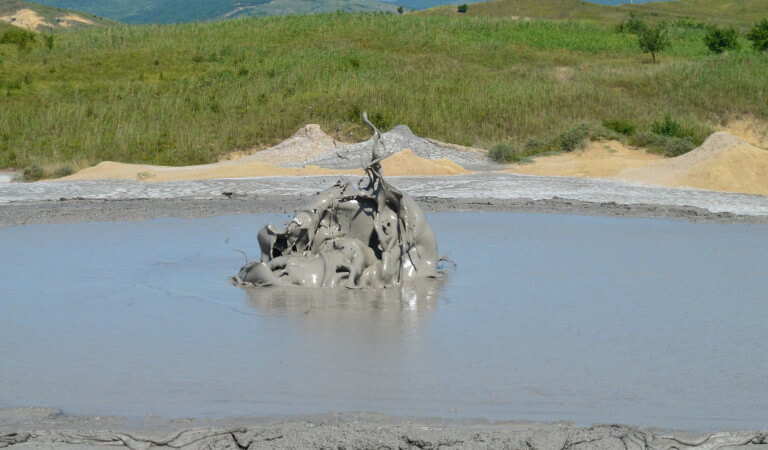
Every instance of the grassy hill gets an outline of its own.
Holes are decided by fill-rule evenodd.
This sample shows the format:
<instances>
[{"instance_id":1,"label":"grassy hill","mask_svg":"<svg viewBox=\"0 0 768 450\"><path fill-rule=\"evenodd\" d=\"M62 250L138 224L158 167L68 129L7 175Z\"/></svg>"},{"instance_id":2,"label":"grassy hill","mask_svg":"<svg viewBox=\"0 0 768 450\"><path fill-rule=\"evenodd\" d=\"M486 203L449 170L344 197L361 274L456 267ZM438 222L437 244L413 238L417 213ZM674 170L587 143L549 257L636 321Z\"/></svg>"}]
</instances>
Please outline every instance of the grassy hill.
<instances>
[{"instance_id":1,"label":"grassy hill","mask_svg":"<svg viewBox=\"0 0 768 450\"><path fill-rule=\"evenodd\" d=\"M60 34L51 50L39 44L26 50L0 44L0 167L23 167L30 164L85 166L104 160L180 165L215 161L222 153L276 143L308 123L317 123L340 139L368 137L368 130L360 124L360 114L365 109L384 130L400 122L410 125L416 133L449 142L485 147L565 132L584 122L599 125L605 120L623 120L644 131L668 115L700 139L716 125L742 115L768 121L768 55L753 51L744 41L741 50L721 55L710 54L702 41L704 31L696 28L672 28L672 48L661 53L658 65L638 50L637 37L592 24L570 22L524 21L490 17L369 14L329 14L306 16L282 16L179 25L94 28Z\"/></svg>"},{"instance_id":2,"label":"grassy hill","mask_svg":"<svg viewBox=\"0 0 768 450\"><path fill-rule=\"evenodd\" d=\"M308 14L332 12L339 10L350 12L396 12L397 5L376 0L39 0L42 4L80 10L127 23L139 24L154 23L176 23L213 20L237 17L288 14Z\"/></svg>"},{"instance_id":3,"label":"grassy hill","mask_svg":"<svg viewBox=\"0 0 768 450\"><path fill-rule=\"evenodd\" d=\"M0 32L9 25L36 31L51 31L61 29L74 29L112 25L112 21L86 13L46 6L19 0L0 0Z\"/></svg>"},{"instance_id":4,"label":"grassy hill","mask_svg":"<svg viewBox=\"0 0 768 450\"><path fill-rule=\"evenodd\" d=\"M662 17L671 20L681 19L710 22L736 26L742 28L750 25L762 18L768 18L768 1L764 0L677 0L673 1L662 1L632 5L621 5L621 10L635 10L649 16Z\"/></svg>"},{"instance_id":5,"label":"grassy hill","mask_svg":"<svg viewBox=\"0 0 768 450\"><path fill-rule=\"evenodd\" d=\"M575 20L610 26L615 25L624 20L630 11L637 11L651 21L668 20L689 20L710 22L742 28L749 26L761 17L768 17L768 0L679 0L638 4L632 5L626 4L617 6L605 5L579 0L496 0L472 4L466 15L556 20ZM456 6L440 6L428 10L416 12L423 15L457 15Z\"/></svg>"}]
</instances>

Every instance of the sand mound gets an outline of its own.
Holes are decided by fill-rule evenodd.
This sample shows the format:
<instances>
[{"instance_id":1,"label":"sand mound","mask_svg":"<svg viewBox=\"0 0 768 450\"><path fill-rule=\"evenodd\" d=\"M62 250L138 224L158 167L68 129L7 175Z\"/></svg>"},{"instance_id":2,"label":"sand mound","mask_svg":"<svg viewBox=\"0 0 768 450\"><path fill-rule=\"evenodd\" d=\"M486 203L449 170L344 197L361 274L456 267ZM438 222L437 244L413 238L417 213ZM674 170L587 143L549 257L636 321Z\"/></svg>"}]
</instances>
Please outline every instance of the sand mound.
<instances>
[{"instance_id":1,"label":"sand mound","mask_svg":"<svg viewBox=\"0 0 768 450\"><path fill-rule=\"evenodd\" d=\"M465 174L470 172L450 159L428 159L417 156L411 149L405 149L390 156L381 162L384 173L389 176L435 176Z\"/></svg>"},{"instance_id":2,"label":"sand mound","mask_svg":"<svg viewBox=\"0 0 768 450\"><path fill-rule=\"evenodd\" d=\"M322 131L319 125L315 124L310 124L305 126L292 136L286 140L275 146L258 152L240 159L241 160L266 162L275 165L306 165L308 161L331 152L338 147L338 143L331 137Z\"/></svg>"},{"instance_id":3,"label":"sand mound","mask_svg":"<svg viewBox=\"0 0 768 450\"><path fill-rule=\"evenodd\" d=\"M10 14L0 16L0 20L25 29L38 31L41 28L54 28L51 23L47 22L45 18L33 10L24 8Z\"/></svg>"},{"instance_id":4,"label":"sand mound","mask_svg":"<svg viewBox=\"0 0 768 450\"><path fill-rule=\"evenodd\" d=\"M251 160L247 157L242 159L206 165L181 167L173 167L120 163L106 161L59 180L69 180L119 179L143 181L168 181L280 176L339 175L343 174L364 175L363 169L333 169L310 165L302 167L280 167L263 162ZM382 163L384 173L389 176L398 176L451 175L468 173L467 170L450 160L442 159L431 160L416 156L412 151L406 149L385 159Z\"/></svg>"},{"instance_id":5,"label":"sand mound","mask_svg":"<svg viewBox=\"0 0 768 450\"><path fill-rule=\"evenodd\" d=\"M662 156L650 154L643 150L629 148L620 142L616 141L609 141L605 142L590 142L585 150L536 158L533 163L525 164L515 164L502 172L533 175L585 177L606 178L611 177L628 168L645 166L650 162L660 160Z\"/></svg>"},{"instance_id":6,"label":"sand mound","mask_svg":"<svg viewBox=\"0 0 768 450\"><path fill-rule=\"evenodd\" d=\"M622 170L614 178L630 181L674 187L686 187L735 192L768 195L768 151L754 146L726 132L717 132L712 135L698 148L686 154L674 158L653 162L646 166Z\"/></svg>"},{"instance_id":7,"label":"sand mound","mask_svg":"<svg viewBox=\"0 0 768 450\"><path fill-rule=\"evenodd\" d=\"M730 121L723 131L725 131L740 138L746 142L753 145L764 149L768 149L768 123L753 117L749 116Z\"/></svg>"}]
</instances>

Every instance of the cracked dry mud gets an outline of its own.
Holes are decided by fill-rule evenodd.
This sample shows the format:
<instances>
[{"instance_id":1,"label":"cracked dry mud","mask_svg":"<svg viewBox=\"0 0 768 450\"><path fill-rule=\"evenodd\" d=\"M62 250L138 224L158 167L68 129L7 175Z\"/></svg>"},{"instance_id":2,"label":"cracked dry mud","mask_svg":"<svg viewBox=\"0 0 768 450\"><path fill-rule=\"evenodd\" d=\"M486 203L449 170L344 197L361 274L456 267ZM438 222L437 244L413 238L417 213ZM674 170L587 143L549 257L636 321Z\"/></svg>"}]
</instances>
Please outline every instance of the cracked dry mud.
<instances>
[{"instance_id":1,"label":"cracked dry mud","mask_svg":"<svg viewBox=\"0 0 768 450\"><path fill-rule=\"evenodd\" d=\"M575 449L716 449L767 445L768 437L765 433L735 432L694 435L616 425L599 425L588 427L578 427L565 423L546 424L524 423L499 423L495 424L421 419L401 419L369 414L330 414L319 416L264 419L231 419L210 423L192 419L183 420L185 427L176 422L146 419L140 424L131 423L123 419L95 417L87 418L66 416L56 413L45 419L22 420L14 425L2 425L0 429L0 448L43 448L90 449L107 445L127 447L133 450L147 450L151 448L196 449L325 448L433 449L470 448Z\"/></svg>"}]
</instances>

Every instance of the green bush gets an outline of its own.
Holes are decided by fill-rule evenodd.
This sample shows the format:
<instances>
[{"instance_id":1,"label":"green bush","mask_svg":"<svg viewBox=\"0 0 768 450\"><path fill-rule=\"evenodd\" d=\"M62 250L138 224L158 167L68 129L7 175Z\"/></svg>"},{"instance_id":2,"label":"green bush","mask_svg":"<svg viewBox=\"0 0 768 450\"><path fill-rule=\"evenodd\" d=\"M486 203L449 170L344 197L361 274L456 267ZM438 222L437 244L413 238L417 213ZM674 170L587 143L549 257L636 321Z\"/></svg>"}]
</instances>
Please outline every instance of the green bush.
<instances>
[{"instance_id":1,"label":"green bush","mask_svg":"<svg viewBox=\"0 0 768 450\"><path fill-rule=\"evenodd\" d=\"M633 145L647 148L650 152L661 154L670 157L675 157L687 153L695 148L695 144L690 136L682 137L676 137L660 134L653 132L640 132L633 136L629 142Z\"/></svg>"},{"instance_id":2,"label":"green bush","mask_svg":"<svg viewBox=\"0 0 768 450\"><path fill-rule=\"evenodd\" d=\"M587 142L591 135L590 128L587 124L582 124L559 135L557 141L557 148L562 151L569 152L579 149L585 148Z\"/></svg>"},{"instance_id":3,"label":"green bush","mask_svg":"<svg viewBox=\"0 0 768 450\"><path fill-rule=\"evenodd\" d=\"M768 19L764 19L754 25L749 31L746 36L752 43L754 48L759 51L764 51L768 50Z\"/></svg>"},{"instance_id":4,"label":"green bush","mask_svg":"<svg viewBox=\"0 0 768 450\"><path fill-rule=\"evenodd\" d=\"M638 34L642 32L647 26L646 24L635 11L632 11L626 20L622 22L616 27L616 31L624 33Z\"/></svg>"},{"instance_id":5,"label":"green bush","mask_svg":"<svg viewBox=\"0 0 768 450\"><path fill-rule=\"evenodd\" d=\"M739 45L738 39L739 35L737 31L732 27L728 28L722 28L712 25L704 36L704 41L707 47L713 52L718 53L722 53L727 50L737 49Z\"/></svg>"},{"instance_id":6,"label":"green bush","mask_svg":"<svg viewBox=\"0 0 768 450\"><path fill-rule=\"evenodd\" d=\"M68 176L73 174L74 170L69 166L64 166L57 169L51 174L52 178L60 178Z\"/></svg>"},{"instance_id":7,"label":"green bush","mask_svg":"<svg viewBox=\"0 0 768 450\"><path fill-rule=\"evenodd\" d=\"M670 115L666 114L663 121L654 121L651 127L651 131L656 134L671 137L684 138L686 137L693 138L694 133L690 130L686 129L678 122L672 119Z\"/></svg>"},{"instance_id":8,"label":"green bush","mask_svg":"<svg viewBox=\"0 0 768 450\"><path fill-rule=\"evenodd\" d=\"M39 180L45 177L45 173L41 167L37 165L30 165L30 166L25 167L21 175L23 181L27 182L31 182Z\"/></svg>"},{"instance_id":9,"label":"green bush","mask_svg":"<svg viewBox=\"0 0 768 450\"><path fill-rule=\"evenodd\" d=\"M500 143L502 144L497 144L491 147L488 152L488 156L493 160L500 163L510 163L523 161L531 155L527 155L525 150L520 148L516 145L511 143Z\"/></svg>"},{"instance_id":10,"label":"green bush","mask_svg":"<svg viewBox=\"0 0 768 450\"><path fill-rule=\"evenodd\" d=\"M457 12L460 13L466 13L468 10L468 6L465 2L465 4L459 5L457 9Z\"/></svg>"},{"instance_id":11,"label":"green bush","mask_svg":"<svg viewBox=\"0 0 768 450\"><path fill-rule=\"evenodd\" d=\"M52 50L54 46L55 36L53 35L44 35L43 37L44 43L46 47L48 50Z\"/></svg>"},{"instance_id":12,"label":"green bush","mask_svg":"<svg viewBox=\"0 0 768 450\"><path fill-rule=\"evenodd\" d=\"M19 28L14 27L6 31L0 36L0 44L11 44L15 45L20 49L25 49L30 44L36 41L36 34L33 32Z\"/></svg>"},{"instance_id":13,"label":"green bush","mask_svg":"<svg viewBox=\"0 0 768 450\"><path fill-rule=\"evenodd\" d=\"M603 121L603 126L608 129L620 134L627 136L634 134L636 130L636 126L631 122L627 120L621 119L609 119Z\"/></svg>"}]
</instances>

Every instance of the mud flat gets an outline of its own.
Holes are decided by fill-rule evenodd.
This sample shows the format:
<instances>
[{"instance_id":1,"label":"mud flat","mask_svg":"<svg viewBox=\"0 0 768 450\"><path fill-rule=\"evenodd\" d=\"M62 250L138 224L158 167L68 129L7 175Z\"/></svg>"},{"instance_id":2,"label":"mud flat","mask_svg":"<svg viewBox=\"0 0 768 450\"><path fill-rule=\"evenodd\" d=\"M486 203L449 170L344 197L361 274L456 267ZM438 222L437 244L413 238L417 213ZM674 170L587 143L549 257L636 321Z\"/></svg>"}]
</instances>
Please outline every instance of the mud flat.
<instances>
[{"instance_id":1,"label":"mud flat","mask_svg":"<svg viewBox=\"0 0 768 450\"><path fill-rule=\"evenodd\" d=\"M764 196L691 189L654 187L619 181L587 178L531 176L495 173L477 173L447 177L389 177L394 185L415 198L427 211L507 211L593 214L613 216L654 217L701 221L764 223L768 217L768 196ZM154 183L119 180L65 181L28 183L8 183L0 185L0 226L63 222L137 220L170 216L190 218L262 212L287 212L306 202L307 196L333 185L340 177L318 176L183 181Z\"/></svg>"},{"instance_id":2,"label":"mud flat","mask_svg":"<svg viewBox=\"0 0 768 450\"><path fill-rule=\"evenodd\" d=\"M412 418L399 418L373 414L326 414L322 415L214 420L197 419L165 420L154 418L134 420L117 417L96 417L66 415L54 408L0 409L0 448L28 449L53 448L80 450L102 449L106 446L136 449L167 447L183 449L226 448L254 449L299 448L469 449L476 448L584 449L709 448L738 448L766 443L766 434L745 432L708 434L696 434L614 425L579 427L566 423L547 424L527 422L498 422Z\"/></svg>"}]
</instances>

